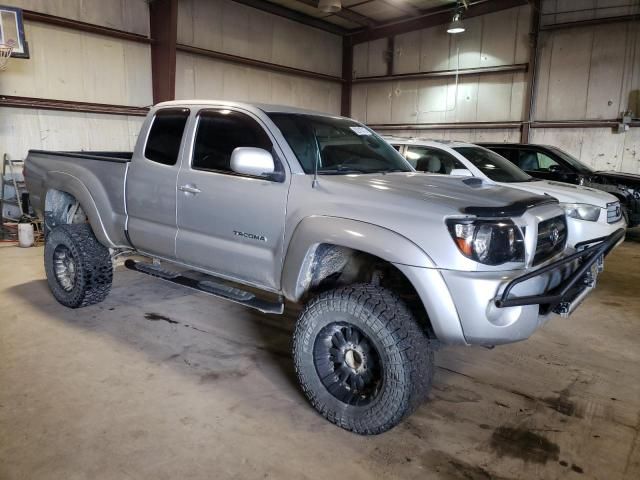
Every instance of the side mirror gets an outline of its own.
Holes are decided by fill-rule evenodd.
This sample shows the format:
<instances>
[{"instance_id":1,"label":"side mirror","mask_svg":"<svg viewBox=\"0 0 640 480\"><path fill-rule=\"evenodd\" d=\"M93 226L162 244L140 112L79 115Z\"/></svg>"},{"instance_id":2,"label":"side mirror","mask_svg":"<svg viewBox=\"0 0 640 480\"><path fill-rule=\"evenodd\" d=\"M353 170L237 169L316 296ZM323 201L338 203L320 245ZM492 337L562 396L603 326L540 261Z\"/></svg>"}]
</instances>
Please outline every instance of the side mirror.
<instances>
[{"instance_id":1,"label":"side mirror","mask_svg":"<svg viewBox=\"0 0 640 480\"><path fill-rule=\"evenodd\" d=\"M247 175L261 177L271 177L275 171L275 164L271 153L261 148L247 147L238 147L233 150L230 161L231 170L237 173Z\"/></svg>"},{"instance_id":2,"label":"side mirror","mask_svg":"<svg viewBox=\"0 0 640 480\"><path fill-rule=\"evenodd\" d=\"M454 176L473 176L470 170L466 169L452 169L449 175Z\"/></svg>"}]
</instances>

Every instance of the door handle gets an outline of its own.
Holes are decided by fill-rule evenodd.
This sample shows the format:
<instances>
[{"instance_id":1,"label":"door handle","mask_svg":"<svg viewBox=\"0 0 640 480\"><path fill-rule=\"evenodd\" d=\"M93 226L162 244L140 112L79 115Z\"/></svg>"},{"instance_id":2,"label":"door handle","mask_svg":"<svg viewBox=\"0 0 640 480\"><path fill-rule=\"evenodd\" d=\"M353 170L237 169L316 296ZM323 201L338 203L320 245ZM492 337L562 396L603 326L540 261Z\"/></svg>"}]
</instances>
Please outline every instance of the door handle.
<instances>
[{"instance_id":1,"label":"door handle","mask_svg":"<svg viewBox=\"0 0 640 480\"><path fill-rule=\"evenodd\" d=\"M191 184L188 184L184 185L178 186L178 190L179 190L186 193L197 194L201 192L201 190L196 187L196 185Z\"/></svg>"}]
</instances>

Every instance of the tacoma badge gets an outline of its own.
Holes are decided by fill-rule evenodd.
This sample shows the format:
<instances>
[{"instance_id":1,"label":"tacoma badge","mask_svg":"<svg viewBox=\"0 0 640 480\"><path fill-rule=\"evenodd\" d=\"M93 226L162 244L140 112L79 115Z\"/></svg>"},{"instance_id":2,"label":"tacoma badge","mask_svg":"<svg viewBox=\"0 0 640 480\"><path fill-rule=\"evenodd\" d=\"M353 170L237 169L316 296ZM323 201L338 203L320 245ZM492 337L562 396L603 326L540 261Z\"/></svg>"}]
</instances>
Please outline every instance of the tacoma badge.
<instances>
[{"instance_id":1,"label":"tacoma badge","mask_svg":"<svg viewBox=\"0 0 640 480\"><path fill-rule=\"evenodd\" d=\"M256 240L264 242L267 242L267 238L265 236L249 233L234 230L233 232L235 236L238 236L243 237L249 239Z\"/></svg>"}]
</instances>

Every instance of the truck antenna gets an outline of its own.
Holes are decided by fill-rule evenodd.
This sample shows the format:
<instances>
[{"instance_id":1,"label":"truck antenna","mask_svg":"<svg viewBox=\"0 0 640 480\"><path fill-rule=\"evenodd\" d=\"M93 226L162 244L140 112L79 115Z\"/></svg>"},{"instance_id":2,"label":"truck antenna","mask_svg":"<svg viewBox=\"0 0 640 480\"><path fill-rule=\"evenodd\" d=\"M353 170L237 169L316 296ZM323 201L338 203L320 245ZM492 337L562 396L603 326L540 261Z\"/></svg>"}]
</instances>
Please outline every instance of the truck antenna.
<instances>
[{"instance_id":1,"label":"truck antenna","mask_svg":"<svg viewBox=\"0 0 640 480\"><path fill-rule=\"evenodd\" d=\"M314 175L312 184L312 188L316 188L318 185L318 167L320 156L320 146L318 141L317 136L314 135L316 146L316 156L314 164Z\"/></svg>"}]
</instances>

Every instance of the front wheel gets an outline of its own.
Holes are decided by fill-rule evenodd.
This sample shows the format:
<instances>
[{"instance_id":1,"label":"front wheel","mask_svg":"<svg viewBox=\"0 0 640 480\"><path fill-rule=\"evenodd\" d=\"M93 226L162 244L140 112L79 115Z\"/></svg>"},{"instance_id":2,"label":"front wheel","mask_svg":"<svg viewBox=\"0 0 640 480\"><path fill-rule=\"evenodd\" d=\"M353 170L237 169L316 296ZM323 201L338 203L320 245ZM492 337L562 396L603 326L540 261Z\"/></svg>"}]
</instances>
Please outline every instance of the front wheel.
<instances>
[{"instance_id":1,"label":"front wheel","mask_svg":"<svg viewBox=\"0 0 640 480\"><path fill-rule=\"evenodd\" d=\"M309 302L298 319L293 340L293 357L299 381L307 397L316 410L329 421L347 430L364 435L379 434L392 428L417 408L425 399L430 388L433 372L433 350L424 331L408 309L398 297L384 288L364 284L339 288L323 293Z\"/></svg>"},{"instance_id":2,"label":"front wheel","mask_svg":"<svg viewBox=\"0 0 640 480\"><path fill-rule=\"evenodd\" d=\"M54 296L58 302L68 307L75 308L82 307L98 303L105 299L111 288L113 273L113 268L109 250L99 243L88 224L66 224L55 227L46 237L44 254L45 268L48 284Z\"/></svg>"}]
</instances>

